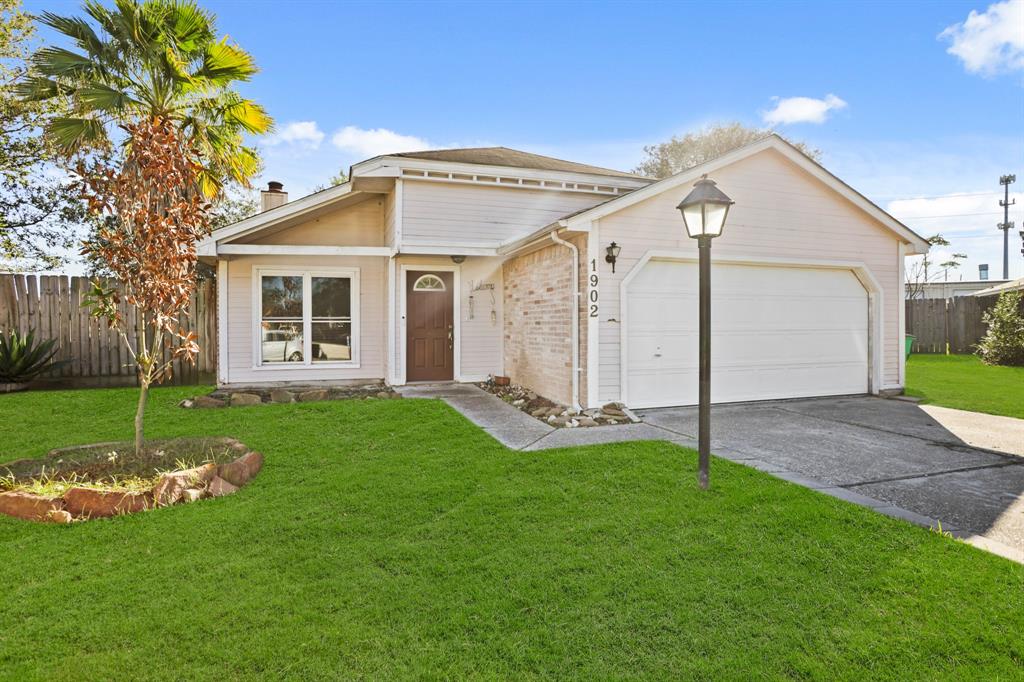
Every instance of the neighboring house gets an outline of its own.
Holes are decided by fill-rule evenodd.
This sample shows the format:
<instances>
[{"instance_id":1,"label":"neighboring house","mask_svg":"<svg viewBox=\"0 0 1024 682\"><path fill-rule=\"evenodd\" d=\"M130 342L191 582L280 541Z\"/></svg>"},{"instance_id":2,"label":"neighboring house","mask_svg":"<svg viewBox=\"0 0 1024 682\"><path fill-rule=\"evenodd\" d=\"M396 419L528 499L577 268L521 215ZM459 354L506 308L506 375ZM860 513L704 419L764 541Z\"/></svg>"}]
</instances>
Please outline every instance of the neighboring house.
<instances>
[{"instance_id":1,"label":"neighboring house","mask_svg":"<svg viewBox=\"0 0 1024 682\"><path fill-rule=\"evenodd\" d=\"M218 231L199 245L200 258L218 265L219 384L230 386L383 380L396 385L419 381L478 381L501 374L557 402L591 407L617 400L639 408L697 402L697 251L675 207L704 172L736 201L723 234L713 245L713 400L731 401L900 391L904 380L903 256L926 252L927 242L775 135L661 181L502 148L464 149L386 155L353 165L349 182L288 203L278 184L263 194L269 210ZM622 248L613 269L605 254L612 241Z\"/></svg>"},{"instance_id":2,"label":"neighboring house","mask_svg":"<svg viewBox=\"0 0 1024 682\"><path fill-rule=\"evenodd\" d=\"M1020 278L1013 280L1008 280L970 294L973 296L979 297L992 296L1011 291L1024 291L1024 278Z\"/></svg>"},{"instance_id":3,"label":"neighboring house","mask_svg":"<svg viewBox=\"0 0 1024 682\"><path fill-rule=\"evenodd\" d=\"M973 295L978 292L1006 282L1006 280L979 280L975 281L943 281L923 283L906 283L906 294L908 298L921 299L945 299Z\"/></svg>"}]
</instances>

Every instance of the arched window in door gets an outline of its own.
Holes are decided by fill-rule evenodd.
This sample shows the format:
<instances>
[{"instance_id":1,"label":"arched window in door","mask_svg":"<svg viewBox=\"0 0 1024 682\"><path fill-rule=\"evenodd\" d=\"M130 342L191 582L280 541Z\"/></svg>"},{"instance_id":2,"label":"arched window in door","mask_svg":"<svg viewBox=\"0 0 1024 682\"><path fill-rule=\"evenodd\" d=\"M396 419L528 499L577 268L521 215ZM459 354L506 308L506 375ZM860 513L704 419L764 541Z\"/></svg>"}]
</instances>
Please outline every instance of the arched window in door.
<instances>
[{"instance_id":1,"label":"arched window in door","mask_svg":"<svg viewBox=\"0 0 1024 682\"><path fill-rule=\"evenodd\" d=\"M413 286L413 291L420 292L442 292L446 290L446 286L442 279L435 275L431 274L426 274L419 277L415 282Z\"/></svg>"}]
</instances>

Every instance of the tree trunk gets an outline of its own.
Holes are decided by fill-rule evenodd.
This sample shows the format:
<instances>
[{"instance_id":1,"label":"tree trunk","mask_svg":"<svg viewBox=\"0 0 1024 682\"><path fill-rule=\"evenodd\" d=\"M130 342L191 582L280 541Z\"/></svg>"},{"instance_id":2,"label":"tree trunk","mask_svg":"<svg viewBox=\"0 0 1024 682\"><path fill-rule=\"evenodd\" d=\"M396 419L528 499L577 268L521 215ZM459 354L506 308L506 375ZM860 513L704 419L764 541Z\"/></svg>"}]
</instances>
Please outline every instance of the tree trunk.
<instances>
[{"instance_id":1,"label":"tree trunk","mask_svg":"<svg viewBox=\"0 0 1024 682\"><path fill-rule=\"evenodd\" d=\"M135 452L137 456L141 455L143 450L144 434L144 416L149 387L149 383L144 377L140 383L140 391L136 414L134 423L135 427Z\"/></svg>"}]
</instances>

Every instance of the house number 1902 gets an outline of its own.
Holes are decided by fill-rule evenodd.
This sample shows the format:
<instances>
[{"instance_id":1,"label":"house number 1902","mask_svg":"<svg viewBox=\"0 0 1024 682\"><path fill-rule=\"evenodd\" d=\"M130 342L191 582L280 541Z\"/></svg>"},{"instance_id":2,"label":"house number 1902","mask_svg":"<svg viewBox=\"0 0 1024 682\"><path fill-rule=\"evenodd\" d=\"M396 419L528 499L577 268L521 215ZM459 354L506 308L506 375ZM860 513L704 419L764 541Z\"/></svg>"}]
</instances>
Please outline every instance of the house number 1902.
<instances>
[{"instance_id":1,"label":"house number 1902","mask_svg":"<svg viewBox=\"0 0 1024 682\"><path fill-rule=\"evenodd\" d=\"M599 315L599 293L598 289L599 277L597 273L597 263L596 259L592 259L591 264L591 273L589 277L589 291L588 295L589 301L589 317L597 318Z\"/></svg>"}]
</instances>

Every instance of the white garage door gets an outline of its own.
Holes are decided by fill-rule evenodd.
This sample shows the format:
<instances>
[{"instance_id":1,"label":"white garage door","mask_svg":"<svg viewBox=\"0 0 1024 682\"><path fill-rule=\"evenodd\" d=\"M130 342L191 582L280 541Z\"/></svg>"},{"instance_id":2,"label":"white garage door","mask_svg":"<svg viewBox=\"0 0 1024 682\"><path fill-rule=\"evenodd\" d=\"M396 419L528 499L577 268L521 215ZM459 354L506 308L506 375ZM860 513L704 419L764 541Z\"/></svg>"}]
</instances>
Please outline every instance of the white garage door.
<instances>
[{"instance_id":1,"label":"white garage door","mask_svg":"<svg viewBox=\"0 0 1024 682\"><path fill-rule=\"evenodd\" d=\"M839 270L722 264L712 266L712 402L727 402L866 393L868 389L868 301L866 291L851 270ZM698 275L697 263L651 260L627 286L627 400L632 407L649 407L697 404L698 394Z\"/></svg>"}]
</instances>

